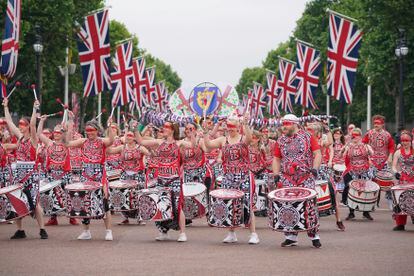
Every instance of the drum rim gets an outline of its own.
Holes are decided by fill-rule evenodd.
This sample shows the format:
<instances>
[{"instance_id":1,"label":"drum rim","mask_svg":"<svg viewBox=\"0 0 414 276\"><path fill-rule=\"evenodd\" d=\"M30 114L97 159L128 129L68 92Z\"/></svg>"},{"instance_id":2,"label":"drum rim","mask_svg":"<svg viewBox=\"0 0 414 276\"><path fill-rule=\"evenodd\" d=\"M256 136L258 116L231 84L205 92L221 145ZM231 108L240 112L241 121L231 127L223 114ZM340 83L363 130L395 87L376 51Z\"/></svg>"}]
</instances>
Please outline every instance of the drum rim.
<instances>
[{"instance_id":1,"label":"drum rim","mask_svg":"<svg viewBox=\"0 0 414 276\"><path fill-rule=\"evenodd\" d=\"M395 185L392 187L391 188L392 191L402 190L406 191L404 190L414 190L414 184L397 184L399 185ZM402 188L404 187L412 187L412 189Z\"/></svg>"},{"instance_id":2,"label":"drum rim","mask_svg":"<svg viewBox=\"0 0 414 276\"><path fill-rule=\"evenodd\" d=\"M135 188L139 186L139 183L137 181L133 180L115 180L117 181L112 181L109 183L108 184L109 188L113 188L117 189L122 188ZM114 186L115 183L129 183L129 185L126 185L122 187L118 186Z\"/></svg>"},{"instance_id":3,"label":"drum rim","mask_svg":"<svg viewBox=\"0 0 414 276\"><path fill-rule=\"evenodd\" d=\"M56 187L61 185L62 181L60 180L56 180L48 182L46 182L42 180L43 181L40 181L39 187L39 191L40 193L51 190L52 189ZM53 186L49 186L48 189L41 189L47 185L52 184L53 182Z\"/></svg>"},{"instance_id":4,"label":"drum rim","mask_svg":"<svg viewBox=\"0 0 414 276\"><path fill-rule=\"evenodd\" d=\"M216 189L212 191L210 191L209 195L216 198L225 199L236 199L240 198L244 196L244 192L240 190L234 189L226 189L220 188L222 189ZM215 196L213 195L221 191L224 190L234 192L234 193L240 195L236 197L228 197L230 196L220 197Z\"/></svg>"},{"instance_id":5,"label":"drum rim","mask_svg":"<svg viewBox=\"0 0 414 276\"><path fill-rule=\"evenodd\" d=\"M353 184L353 182L357 182L361 180L359 179L355 179L357 180L352 180L349 184L350 189L351 187L355 190L359 192L372 193L378 192L381 188L382 187L375 182L371 180L365 180L366 182L370 182L375 184L375 186L376 184L378 189L374 190L367 190L369 191L364 190L356 189Z\"/></svg>"},{"instance_id":6,"label":"drum rim","mask_svg":"<svg viewBox=\"0 0 414 276\"><path fill-rule=\"evenodd\" d=\"M22 184L13 184L15 185L11 185L1 188L0 189L0 195L4 195L20 189L21 190L23 189L24 185ZM12 189L2 193L2 190L7 188L10 189L10 187L15 187L13 188Z\"/></svg>"},{"instance_id":7,"label":"drum rim","mask_svg":"<svg viewBox=\"0 0 414 276\"><path fill-rule=\"evenodd\" d=\"M199 182L184 182L182 188L184 197L192 197L200 195L206 192L206 187L203 183ZM203 188L202 191L198 191L197 193L186 194L186 190L185 188L187 183L193 183L198 185L196 186L199 186Z\"/></svg>"},{"instance_id":8,"label":"drum rim","mask_svg":"<svg viewBox=\"0 0 414 276\"><path fill-rule=\"evenodd\" d=\"M267 196L270 200L279 199L284 202L291 202L296 201L299 199L306 200L310 199L317 198L317 192L314 190L309 188L303 187L283 187L285 188L280 188L269 192ZM287 190L285 189L290 189L292 188L296 188L308 190L312 193L308 196L303 198L290 199L286 199L273 196L276 192L282 190L282 189Z\"/></svg>"},{"instance_id":9,"label":"drum rim","mask_svg":"<svg viewBox=\"0 0 414 276\"><path fill-rule=\"evenodd\" d=\"M69 184L68 183L65 187L66 190L71 191L94 191L99 189L103 187L102 186L100 182L96 182L88 181L86 182L77 182ZM83 184L84 187L90 187L94 189L90 189L72 188L70 187L76 184L80 184L79 183ZM92 185L94 184L84 185L87 183L96 183L100 185Z\"/></svg>"}]
</instances>

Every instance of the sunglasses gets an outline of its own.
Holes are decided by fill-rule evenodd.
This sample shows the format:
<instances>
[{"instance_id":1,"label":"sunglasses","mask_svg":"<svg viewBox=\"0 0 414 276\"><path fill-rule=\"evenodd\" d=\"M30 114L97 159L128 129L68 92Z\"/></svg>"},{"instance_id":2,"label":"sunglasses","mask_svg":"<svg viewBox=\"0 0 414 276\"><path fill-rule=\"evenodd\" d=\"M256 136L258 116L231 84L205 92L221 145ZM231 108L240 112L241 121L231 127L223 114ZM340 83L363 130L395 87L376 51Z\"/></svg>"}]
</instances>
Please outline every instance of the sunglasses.
<instances>
[{"instance_id":1,"label":"sunglasses","mask_svg":"<svg viewBox=\"0 0 414 276\"><path fill-rule=\"evenodd\" d=\"M236 129L236 125L229 123L227 123L227 128L230 129Z\"/></svg>"},{"instance_id":2,"label":"sunglasses","mask_svg":"<svg viewBox=\"0 0 414 276\"><path fill-rule=\"evenodd\" d=\"M362 137L361 136L361 134L352 134L352 138Z\"/></svg>"}]
</instances>

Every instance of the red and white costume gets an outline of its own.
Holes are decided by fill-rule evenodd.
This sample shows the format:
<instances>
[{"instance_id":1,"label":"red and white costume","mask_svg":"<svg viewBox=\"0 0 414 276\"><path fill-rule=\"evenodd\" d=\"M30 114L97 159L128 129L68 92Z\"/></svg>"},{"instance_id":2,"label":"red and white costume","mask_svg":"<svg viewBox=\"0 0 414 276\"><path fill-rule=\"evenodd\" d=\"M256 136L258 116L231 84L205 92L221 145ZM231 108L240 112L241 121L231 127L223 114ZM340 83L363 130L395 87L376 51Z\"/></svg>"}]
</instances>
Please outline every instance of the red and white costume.
<instances>
[{"instance_id":1,"label":"red and white costume","mask_svg":"<svg viewBox=\"0 0 414 276\"><path fill-rule=\"evenodd\" d=\"M112 170L119 169L120 167L120 162L121 154L119 153L106 153L106 169L108 170ZM117 147L121 145L122 145L122 143L121 139L117 136L118 137L115 137L113 144L112 143L111 147Z\"/></svg>"},{"instance_id":2,"label":"red and white costume","mask_svg":"<svg viewBox=\"0 0 414 276\"><path fill-rule=\"evenodd\" d=\"M139 182L140 188L144 187L146 180L144 169L145 170L143 159L144 157L140 149L141 145L134 145L131 149L126 144L120 154L120 162L119 166L122 170L121 176L121 180L134 180Z\"/></svg>"},{"instance_id":3,"label":"red and white costume","mask_svg":"<svg viewBox=\"0 0 414 276\"><path fill-rule=\"evenodd\" d=\"M374 153L371 157L372 164L374 165L377 170L381 170L385 168L389 155L394 153L395 148L395 144L390 133L383 129L376 131L375 129L371 129L364 136L362 141L367 144L369 144L372 148Z\"/></svg>"}]
</instances>

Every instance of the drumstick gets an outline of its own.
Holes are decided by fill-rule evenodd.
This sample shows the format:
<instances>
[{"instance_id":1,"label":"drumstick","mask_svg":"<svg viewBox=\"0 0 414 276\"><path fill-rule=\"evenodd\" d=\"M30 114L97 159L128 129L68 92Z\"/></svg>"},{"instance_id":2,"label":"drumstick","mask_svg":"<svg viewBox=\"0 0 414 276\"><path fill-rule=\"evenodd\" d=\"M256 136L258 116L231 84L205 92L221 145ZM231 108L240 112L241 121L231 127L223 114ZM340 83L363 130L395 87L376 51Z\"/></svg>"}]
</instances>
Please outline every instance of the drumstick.
<instances>
[{"instance_id":1,"label":"drumstick","mask_svg":"<svg viewBox=\"0 0 414 276\"><path fill-rule=\"evenodd\" d=\"M32 90L34 95L35 100L38 101L37 95L36 92L36 85L34 84L32 84L31 87Z\"/></svg>"},{"instance_id":2,"label":"drumstick","mask_svg":"<svg viewBox=\"0 0 414 276\"><path fill-rule=\"evenodd\" d=\"M46 117L51 117L59 115L63 115L64 112L62 111L58 111L60 112L56 112L51 114L47 114Z\"/></svg>"},{"instance_id":3,"label":"drumstick","mask_svg":"<svg viewBox=\"0 0 414 276\"><path fill-rule=\"evenodd\" d=\"M60 98L56 98L56 102L58 102L64 109L68 109L68 105L63 104Z\"/></svg>"},{"instance_id":4,"label":"drumstick","mask_svg":"<svg viewBox=\"0 0 414 276\"><path fill-rule=\"evenodd\" d=\"M15 85L12 90L6 98L8 99L13 93L16 89L16 88L20 86L21 84L18 80L15 84Z\"/></svg>"},{"instance_id":5,"label":"drumstick","mask_svg":"<svg viewBox=\"0 0 414 276\"><path fill-rule=\"evenodd\" d=\"M112 107L112 109L109 117L112 118L115 108L116 107Z\"/></svg>"},{"instance_id":6,"label":"drumstick","mask_svg":"<svg viewBox=\"0 0 414 276\"><path fill-rule=\"evenodd\" d=\"M102 112L98 114L95 118L96 121L100 116L101 118L102 114L106 112L106 109L102 109Z\"/></svg>"}]
</instances>

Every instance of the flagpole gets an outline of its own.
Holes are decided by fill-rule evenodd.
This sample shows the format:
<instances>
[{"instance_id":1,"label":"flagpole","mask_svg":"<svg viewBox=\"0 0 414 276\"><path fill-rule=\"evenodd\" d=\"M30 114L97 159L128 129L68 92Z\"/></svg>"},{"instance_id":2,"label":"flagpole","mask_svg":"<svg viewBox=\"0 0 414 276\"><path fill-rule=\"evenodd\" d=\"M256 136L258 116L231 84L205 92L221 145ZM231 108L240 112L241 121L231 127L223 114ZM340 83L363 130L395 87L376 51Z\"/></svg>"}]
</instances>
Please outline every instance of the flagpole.
<instances>
[{"instance_id":1,"label":"flagpole","mask_svg":"<svg viewBox=\"0 0 414 276\"><path fill-rule=\"evenodd\" d=\"M98 114L101 114L102 106L102 92L99 92L98 95ZM99 116L98 121L99 125L102 126L102 123L101 116Z\"/></svg>"},{"instance_id":2,"label":"flagpole","mask_svg":"<svg viewBox=\"0 0 414 276\"><path fill-rule=\"evenodd\" d=\"M292 63L296 65L296 62L293 61L285 58L281 56L278 56L278 58L290 63Z\"/></svg>"},{"instance_id":3,"label":"flagpole","mask_svg":"<svg viewBox=\"0 0 414 276\"><path fill-rule=\"evenodd\" d=\"M119 127L120 125L120 106L118 106L117 109L117 123Z\"/></svg>"},{"instance_id":4,"label":"flagpole","mask_svg":"<svg viewBox=\"0 0 414 276\"><path fill-rule=\"evenodd\" d=\"M358 22L358 20L348 16L342 14L329 9L328 7L326 11L329 13L331 13L344 18L355 22Z\"/></svg>"},{"instance_id":5,"label":"flagpole","mask_svg":"<svg viewBox=\"0 0 414 276\"><path fill-rule=\"evenodd\" d=\"M315 48L316 47L312 44L308 42L302 41L304 40L300 40L296 38L295 39L296 41L300 43L304 44L311 47Z\"/></svg>"},{"instance_id":6,"label":"flagpole","mask_svg":"<svg viewBox=\"0 0 414 276\"><path fill-rule=\"evenodd\" d=\"M372 116L371 109L371 103L372 105L371 98L371 84L370 77L368 77L367 97L367 132L370 128L371 130L371 114Z\"/></svg>"},{"instance_id":7,"label":"flagpole","mask_svg":"<svg viewBox=\"0 0 414 276\"><path fill-rule=\"evenodd\" d=\"M129 41L133 40L133 37L131 37L129 38L115 42L115 46L117 46L126 42Z\"/></svg>"},{"instance_id":8,"label":"flagpole","mask_svg":"<svg viewBox=\"0 0 414 276\"><path fill-rule=\"evenodd\" d=\"M97 13L104 10L112 8L112 6L106 6L101 8L88 12L86 16L93 15L91 14Z\"/></svg>"}]
</instances>

